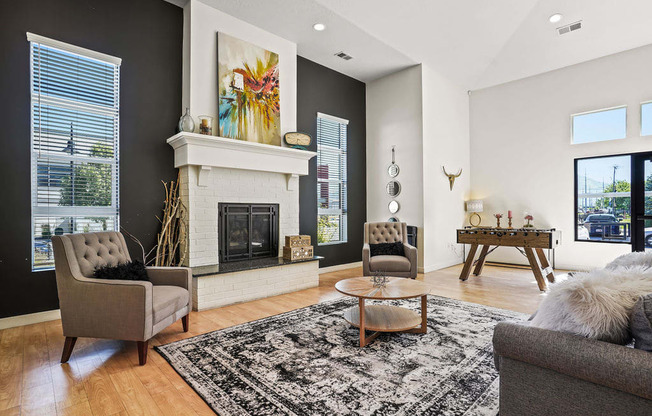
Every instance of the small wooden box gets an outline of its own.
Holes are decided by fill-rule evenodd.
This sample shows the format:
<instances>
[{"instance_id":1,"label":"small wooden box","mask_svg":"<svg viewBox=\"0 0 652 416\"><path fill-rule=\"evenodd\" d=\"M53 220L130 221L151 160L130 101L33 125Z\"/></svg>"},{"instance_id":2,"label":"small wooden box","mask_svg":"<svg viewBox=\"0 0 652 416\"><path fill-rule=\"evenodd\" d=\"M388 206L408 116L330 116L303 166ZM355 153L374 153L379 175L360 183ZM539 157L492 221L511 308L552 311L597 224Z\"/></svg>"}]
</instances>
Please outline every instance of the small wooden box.
<instances>
[{"instance_id":1,"label":"small wooden box","mask_svg":"<svg viewBox=\"0 0 652 416\"><path fill-rule=\"evenodd\" d=\"M285 246L290 247L300 247L311 246L311 237L308 235L291 235L285 237Z\"/></svg>"},{"instance_id":2,"label":"small wooden box","mask_svg":"<svg viewBox=\"0 0 652 416\"><path fill-rule=\"evenodd\" d=\"M313 251L313 246L293 247L288 247L287 245L283 247L283 259L292 261L296 260L309 259L314 256Z\"/></svg>"}]
</instances>

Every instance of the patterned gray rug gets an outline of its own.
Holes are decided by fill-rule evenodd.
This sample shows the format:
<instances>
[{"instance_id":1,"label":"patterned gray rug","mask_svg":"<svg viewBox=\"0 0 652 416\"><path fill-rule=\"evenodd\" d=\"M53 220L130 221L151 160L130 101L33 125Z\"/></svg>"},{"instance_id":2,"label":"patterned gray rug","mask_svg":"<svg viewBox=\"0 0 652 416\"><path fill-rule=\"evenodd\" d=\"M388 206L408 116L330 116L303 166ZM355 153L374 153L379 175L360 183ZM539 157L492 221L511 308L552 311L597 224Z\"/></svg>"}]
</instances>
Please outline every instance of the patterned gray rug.
<instances>
[{"instance_id":1,"label":"patterned gray rug","mask_svg":"<svg viewBox=\"0 0 652 416\"><path fill-rule=\"evenodd\" d=\"M493 363L491 339L495 323L505 320L525 320L527 315L439 297L431 296L428 303L428 334L383 334L365 348L359 348L359 332L342 319L343 311L357 302L353 299L345 298L320 304L160 346L156 349L217 413L222 416L249 415L493 415L498 414L498 375ZM392 302L418 311L417 299Z\"/></svg>"}]
</instances>

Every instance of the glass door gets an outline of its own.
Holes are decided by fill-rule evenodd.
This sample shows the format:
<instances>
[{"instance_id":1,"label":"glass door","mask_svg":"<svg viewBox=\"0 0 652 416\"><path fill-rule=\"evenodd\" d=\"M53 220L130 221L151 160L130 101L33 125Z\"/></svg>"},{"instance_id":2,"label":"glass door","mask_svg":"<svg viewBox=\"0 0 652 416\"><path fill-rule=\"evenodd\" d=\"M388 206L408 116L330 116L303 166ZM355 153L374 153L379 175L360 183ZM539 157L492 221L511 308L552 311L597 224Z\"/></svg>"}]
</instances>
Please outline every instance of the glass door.
<instances>
[{"instance_id":1,"label":"glass door","mask_svg":"<svg viewBox=\"0 0 652 416\"><path fill-rule=\"evenodd\" d=\"M633 154L632 165L632 217L634 218L633 225L633 251L645 251L652 250L652 153Z\"/></svg>"}]
</instances>

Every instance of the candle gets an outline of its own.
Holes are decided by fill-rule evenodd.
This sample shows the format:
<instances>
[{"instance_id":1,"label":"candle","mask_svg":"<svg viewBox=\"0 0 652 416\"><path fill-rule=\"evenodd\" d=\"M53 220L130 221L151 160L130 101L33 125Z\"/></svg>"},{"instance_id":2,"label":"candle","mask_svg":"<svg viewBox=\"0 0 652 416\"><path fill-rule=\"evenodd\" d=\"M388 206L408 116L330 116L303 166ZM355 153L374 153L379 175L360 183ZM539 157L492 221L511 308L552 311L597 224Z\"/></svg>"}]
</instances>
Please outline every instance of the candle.
<instances>
[{"instance_id":1,"label":"candle","mask_svg":"<svg viewBox=\"0 0 652 416\"><path fill-rule=\"evenodd\" d=\"M508 218L512 218L512 211L510 210L508 210Z\"/></svg>"}]
</instances>

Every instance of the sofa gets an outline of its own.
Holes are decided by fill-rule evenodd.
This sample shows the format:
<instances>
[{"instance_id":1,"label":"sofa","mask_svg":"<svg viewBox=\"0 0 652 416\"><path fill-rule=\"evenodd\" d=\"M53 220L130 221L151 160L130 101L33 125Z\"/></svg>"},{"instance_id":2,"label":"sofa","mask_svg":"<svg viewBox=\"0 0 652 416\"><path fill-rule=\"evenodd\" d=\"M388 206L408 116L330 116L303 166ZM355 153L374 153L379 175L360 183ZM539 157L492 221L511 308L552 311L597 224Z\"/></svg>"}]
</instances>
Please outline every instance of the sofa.
<instances>
[{"instance_id":1,"label":"sofa","mask_svg":"<svg viewBox=\"0 0 652 416\"><path fill-rule=\"evenodd\" d=\"M649 301L649 281L652 253L629 253L614 260L603 269L598 269L556 284L528 323L500 322L494 329L493 342L495 363L500 375L500 416L548 415L619 415L652 415L652 358L649 311L645 307ZM611 301L618 298L614 293L621 293L623 299L640 296L633 310L623 309L622 313L629 316L628 326L615 325L615 321L610 319L617 309ZM616 342L627 342L628 334L635 338L637 348ZM586 333L576 336L578 329L591 332L597 328L596 337ZM575 327L576 322L598 326ZM598 301L602 307L595 308Z\"/></svg>"},{"instance_id":2,"label":"sofa","mask_svg":"<svg viewBox=\"0 0 652 416\"><path fill-rule=\"evenodd\" d=\"M635 416L652 415L652 353L625 346L591 339L566 333L533 327L523 323L500 322L495 328L493 340L495 362L500 374L500 416L541 416L568 415Z\"/></svg>"}]
</instances>

